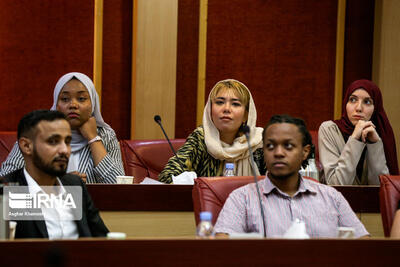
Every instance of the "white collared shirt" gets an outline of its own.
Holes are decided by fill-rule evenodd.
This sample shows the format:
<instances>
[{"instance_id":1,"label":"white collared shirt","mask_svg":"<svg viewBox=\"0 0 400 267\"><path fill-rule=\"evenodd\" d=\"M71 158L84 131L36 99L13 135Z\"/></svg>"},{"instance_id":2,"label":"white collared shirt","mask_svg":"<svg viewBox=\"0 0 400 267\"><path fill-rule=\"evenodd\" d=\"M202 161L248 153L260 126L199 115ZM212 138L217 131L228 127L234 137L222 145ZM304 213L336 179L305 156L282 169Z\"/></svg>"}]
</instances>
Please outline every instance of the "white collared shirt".
<instances>
[{"instance_id":1,"label":"white collared shirt","mask_svg":"<svg viewBox=\"0 0 400 267\"><path fill-rule=\"evenodd\" d=\"M42 208L42 212L44 216L45 221L49 239L77 239L79 236L78 229L76 223L72 220L73 216L71 208L58 209L50 208ZM41 192L45 193L42 189L38 184L29 174L24 167L24 173L29 189L30 194L36 194ZM66 192L59 178L57 176L57 180L60 186L59 194L65 194ZM65 219L72 218L69 220Z\"/></svg>"}]
</instances>

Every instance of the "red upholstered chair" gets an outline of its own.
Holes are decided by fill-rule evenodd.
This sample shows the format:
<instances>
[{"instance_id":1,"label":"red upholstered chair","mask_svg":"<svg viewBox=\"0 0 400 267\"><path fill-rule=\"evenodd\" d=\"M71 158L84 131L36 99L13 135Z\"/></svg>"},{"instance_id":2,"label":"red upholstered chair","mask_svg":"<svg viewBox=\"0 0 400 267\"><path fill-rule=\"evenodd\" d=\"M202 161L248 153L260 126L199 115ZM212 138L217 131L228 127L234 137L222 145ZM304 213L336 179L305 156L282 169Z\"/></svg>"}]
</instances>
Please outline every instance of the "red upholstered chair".
<instances>
[{"instance_id":1,"label":"red upholstered chair","mask_svg":"<svg viewBox=\"0 0 400 267\"><path fill-rule=\"evenodd\" d=\"M158 180L158 175L164 168L169 159L173 154L166 140L121 140L120 143L122 158L126 175L135 176L135 183L140 183L145 177L149 177ZM171 142L175 150L177 150L185 143L186 139L172 139Z\"/></svg>"},{"instance_id":2,"label":"red upholstered chair","mask_svg":"<svg viewBox=\"0 0 400 267\"><path fill-rule=\"evenodd\" d=\"M12 149L17 139L17 132L13 131L0 131L0 164L5 160Z\"/></svg>"},{"instance_id":3,"label":"red upholstered chair","mask_svg":"<svg viewBox=\"0 0 400 267\"><path fill-rule=\"evenodd\" d=\"M203 177L195 179L195 183L192 191L192 195L194 210L196 225L199 223L199 215L201 211L208 211L212 212L212 221L214 225L222 208L226 200L231 192L236 189L249 183L254 182L254 176L240 176L238 177ZM264 176L258 178L263 179L266 177Z\"/></svg>"},{"instance_id":4,"label":"red upholstered chair","mask_svg":"<svg viewBox=\"0 0 400 267\"><path fill-rule=\"evenodd\" d=\"M400 176L384 175L379 176L381 185L380 188L380 208L384 230L385 237L390 237L390 232L393 222L395 213L398 207L400 199Z\"/></svg>"}]
</instances>

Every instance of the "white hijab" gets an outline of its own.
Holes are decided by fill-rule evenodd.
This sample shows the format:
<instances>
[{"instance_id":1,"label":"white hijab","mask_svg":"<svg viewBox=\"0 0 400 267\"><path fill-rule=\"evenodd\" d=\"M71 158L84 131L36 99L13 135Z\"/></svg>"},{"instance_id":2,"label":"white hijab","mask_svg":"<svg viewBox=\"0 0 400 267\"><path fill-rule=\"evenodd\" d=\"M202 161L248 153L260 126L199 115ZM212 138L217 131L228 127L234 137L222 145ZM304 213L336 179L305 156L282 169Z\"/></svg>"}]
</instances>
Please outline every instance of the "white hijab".
<instances>
[{"instance_id":1,"label":"white hijab","mask_svg":"<svg viewBox=\"0 0 400 267\"><path fill-rule=\"evenodd\" d=\"M53 97L53 104L50 110L56 110L57 100L58 102L58 97L62 89L67 82L74 78L78 79L86 88L89 94L92 106L92 115L96 120L97 127L103 127L111 129L109 125L105 123L103 119L100 111L99 98L93 83L89 77L84 74L77 72L72 72L64 75L59 79L55 87ZM72 152L76 152L80 150L87 145L87 140L81 135L79 131L75 130L72 130L72 135L71 148Z\"/></svg>"},{"instance_id":2,"label":"white hijab","mask_svg":"<svg viewBox=\"0 0 400 267\"><path fill-rule=\"evenodd\" d=\"M203 116L204 137L208 153L217 159L235 163L235 173L239 176L248 176L252 175L251 166L251 162L245 135L240 136L235 139L232 145L227 144L220 140L219 130L215 126L212 120L211 113L211 98L210 100L211 93L219 83L229 81L240 83L248 92L250 97L249 100L249 107L247 124L250 129L250 142L253 152L257 149L262 147L262 136L263 128L259 127L256 127L257 114L254 102L251 94L248 88L242 83L236 80L229 79L218 82L211 91L204 109ZM259 175L258 169L256 168L257 175Z\"/></svg>"}]
</instances>

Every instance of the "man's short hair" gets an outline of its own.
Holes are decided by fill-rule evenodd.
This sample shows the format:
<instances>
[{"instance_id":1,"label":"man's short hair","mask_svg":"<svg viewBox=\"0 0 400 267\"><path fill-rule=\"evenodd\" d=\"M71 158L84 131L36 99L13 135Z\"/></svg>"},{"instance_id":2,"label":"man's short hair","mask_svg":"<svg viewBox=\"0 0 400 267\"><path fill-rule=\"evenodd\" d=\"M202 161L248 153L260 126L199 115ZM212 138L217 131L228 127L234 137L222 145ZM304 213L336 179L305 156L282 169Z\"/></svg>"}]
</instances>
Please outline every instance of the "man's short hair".
<instances>
[{"instance_id":1,"label":"man's short hair","mask_svg":"<svg viewBox=\"0 0 400 267\"><path fill-rule=\"evenodd\" d=\"M302 135L302 143L303 147L307 145L310 145L311 149L309 154L306 160L302 161L302 165L304 169L308 164L308 159L313 157L315 152L315 147L313 143L312 142L312 138L309 132L303 119L297 118L291 116L286 114L281 114L283 115L273 115L267 124L264 128L262 138L263 136L263 144L265 144L265 133L268 127L273 124L280 123L288 123L296 125Z\"/></svg>"},{"instance_id":2,"label":"man's short hair","mask_svg":"<svg viewBox=\"0 0 400 267\"><path fill-rule=\"evenodd\" d=\"M17 138L19 139L22 137L32 138L35 136L36 132L36 126L42 121L49 121L49 122L61 119L67 120L64 114L58 111L50 110L35 110L23 116L18 125L18 129Z\"/></svg>"}]
</instances>

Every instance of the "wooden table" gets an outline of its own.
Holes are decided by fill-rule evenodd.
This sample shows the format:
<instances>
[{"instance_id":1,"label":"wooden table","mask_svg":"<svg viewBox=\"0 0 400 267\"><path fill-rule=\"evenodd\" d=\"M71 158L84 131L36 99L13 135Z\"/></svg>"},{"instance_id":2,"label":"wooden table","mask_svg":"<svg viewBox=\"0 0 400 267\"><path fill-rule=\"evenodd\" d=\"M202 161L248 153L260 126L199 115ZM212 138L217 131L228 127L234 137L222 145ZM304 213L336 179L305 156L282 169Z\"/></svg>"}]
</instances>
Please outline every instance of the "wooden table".
<instances>
[{"instance_id":1,"label":"wooden table","mask_svg":"<svg viewBox=\"0 0 400 267\"><path fill-rule=\"evenodd\" d=\"M265 239L255 240L220 240L172 239L138 239L120 240L88 239L86 240L64 241L25 240L19 241L0 242L1 260L1 266L75 266L166 266L320 266L398 266L399 262L400 240L377 239L363 240L320 239L300 240Z\"/></svg>"},{"instance_id":2,"label":"wooden table","mask_svg":"<svg viewBox=\"0 0 400 267\"><path fill-rule=\"evenodd\" d=\"M142 185L138 184L126 185L120 185L114 184L110 185L102 184L88 184L88 189L96 206L103 211L193 211L192 192L192 185ZM379 186L334 186L337 190L341 192L348 201L355 212L380 213L379 202Z\"/></svg>"},{"instance_id":3,"label":"wooden table","mask_svg":"<svg viewBox=\"0 0 400 267\"><path fill-rule=\"evenodd\" d=\"M119 231L127 233L128 237L163 237L167 236L182 237L192 236L195 232L195 224L193 211L192 192L192 186L188 185L141 185L137 184L127 185L121 185L89 184L88 188L96 206L100 209L102 218L111 231ZM367 229L373 237L384 237L381 219L379 212L379 186L333 186L342 193Z\"/></svg>"}]
</instances>

